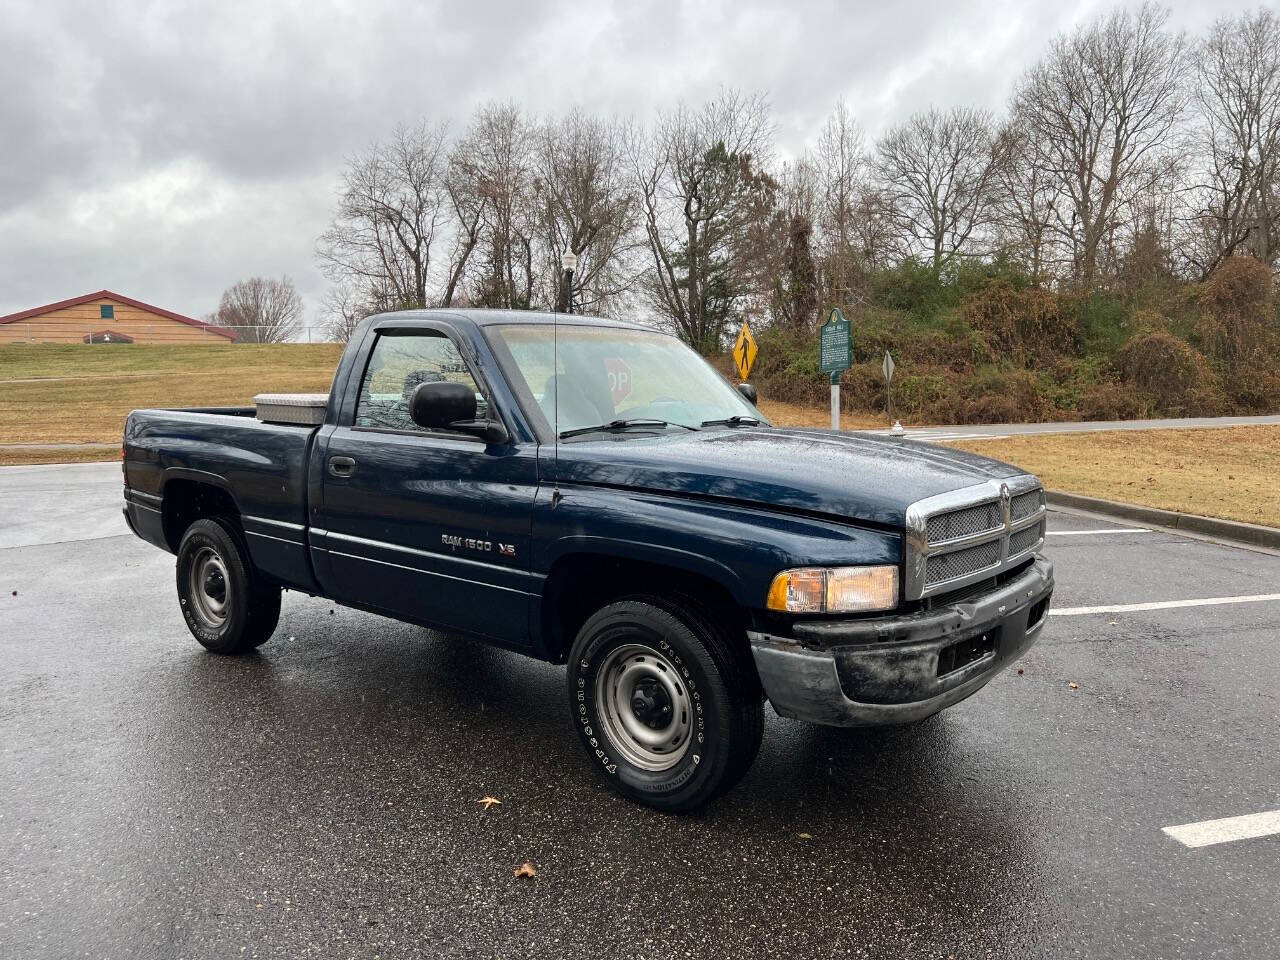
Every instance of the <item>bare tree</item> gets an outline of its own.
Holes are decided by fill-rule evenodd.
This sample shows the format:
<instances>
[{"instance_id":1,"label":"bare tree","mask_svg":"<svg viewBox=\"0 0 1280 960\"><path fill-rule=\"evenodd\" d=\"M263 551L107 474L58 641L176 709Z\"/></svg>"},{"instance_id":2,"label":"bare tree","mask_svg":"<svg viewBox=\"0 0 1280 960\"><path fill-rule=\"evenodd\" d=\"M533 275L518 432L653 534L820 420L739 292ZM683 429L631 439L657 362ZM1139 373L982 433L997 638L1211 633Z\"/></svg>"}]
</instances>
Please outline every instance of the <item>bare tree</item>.
<instances>
[{"instance_id":1,"label":"bare tree","mask_svg":"<svg viewBox=\"0 0 1280 960\"><path fill-rule=\"evenodd\" d=\"M359 290L348 285L337 285L330 289L325 299L322 309L324 331L332 340L343 343L348 342L358 326L364 319L380 311L378 305L367 300Z\"/></svg>"},{"instance_id":2,"label":"bare tree","mask_svg":"<svg viewBox=\"0 0 1280 960\"><path fill-rule=\"evenodd\" d=\"M1059 198L1053 209L1053 231L1067 250L1072 280L1084 288L1095 286L1105 245L1117 234L1117 210L1133 192L1140 192L1163 165L1153 162L1170 143L1185 103L1183 79L1185 62L1185 38L1166 30L1167 12L1147 2L1134 13L1119 10L1052 41L1048 54L1024 76L1014 95L1014 115L1036 144L1045 171L1053 178Z\"/></svg>"},{"instance_id":3,"label":"bare tree","mask_svg":"<svg viewBox=\"0 0 1280 960\"><path fill-rule=\"evenodd\" d=\"M889 194L895 218L904 233L908 252L923 255L937 270L970 247L977 233L989 223L992 211L994 166L993 161L993 121L985 111L956 108L944 113L935 109L916 115L887 134L877 145L876 168Z\"/></svg>"},{"instance_id":4,"label":"bare tree","mask_svg":"<svg viewBox=\"0 0 1280 960\"><path fill-rule=\"evenodd\" d=\"M1057 183L1049 171L1048 160L1041 152L1039 143L1026 127L1014 122L1005 122L996 135L994 180L995 196L994 216L999 244L1022 262L1033 285L1039 286L1051 278L1048 247L1052 241L1051 230L1057 199Z\"/></svg>"},{"instance_id":5,"label":"bare tree","mask_svg":"<svg viewBox=\"0 0 1280 960\"><path fill-rule=\"evenodd\" d=\"M533 124L518 105L492 103L480 108L454 153L456 178L469 192L469 222L475 225L472 257L479 254L479 263L472 266L468 288L470 302L483 306L512 309L528 309L534 304L537 273L535 246L537 229L538 185L532 162Z\"/></svg>"},{"instance_id":6,"label":"bare tree","mask_svg":"<svg viewBox=\"0 0 1280 960\"><path fill-rule=\"evenodd\" d=\"M633 159L643 209L646 238L654 266L648 291L654 308L663 315L687 342L704 352L719 348L729 320L739 311L743 295L742 262L734 254L754 222L772 207L772 181L762 172L768 161L773 129L766 98L729 90L696 110L682 105L661 115L651 135L634 144Z\"/></svg>"},{"instance_id":7,"label":"bare tree","mask_svg":"<svg viewBox=\"0 0 1280 960\"><path fill-rule=\"evenodd\" d=\"M440 302L442 306L452 306L462 287L463 281L486 224L485 216L488 209L488 199L479 178L479 171L470 154L472 141L464 140L453 147L450 155L446 186L453 217L448 269Z\"/></svg>"},{"instance_id":8,"label":"bare tree","mask_svg":"<svg viewBox=\"0 0 1280 960\"><path fill-rule=\"evenodd\" d=\"M209 319L211 323L232 329L240 342L261 343L275 343L289 341L300 331L303 314L303 303L291 279L285 275L279 279L256 277L235 283L223 293L216 311Z\"/></svg>"},{"instance_id":9,"label":"bare tree","mask_svg":"<svg viewBox=\"0 0 1280 960\"><path fill-rule=\"evenodd\" d=\"M385 307L425 307L433 301L432 270L436 243L451 214L447 184L447 125L423 123L413 127L397 127L388 141L371 145L364 153L349 159L334 220L320 239L316 252L324 272L331 280L360 288L363 300L382 300Z\"/></svg>"},{"instance_id":10,"label":"bare tree","mask_svg":"<svg viewBox=\"0 0 1280 960\"><path fill-rule=\"evenodd\" d=\"M1196 49L1196 100L1201 122L1197 132L1205 168L1197 182L1193 258L1201 276L1207 276L1226 256L1244 251L1273 267L1280 252L1280 20L1271 10L1259 9L1255 13L1219 19Z\"/></svg>"},{"instance_id":11,"label":"bare tree","mask_svg":"<svg viewBox=\"0 0 1280 960\"><path fill-rule=\"evenodd\" d=\"M760 236L755 248L763 259L757 271L769 293L769 311L772 319L798 331L807 331L813 327L818 314L821 294L820 273L815 248L815 223L821 215L822 205L818 171L809 157L802 157L796 163L783 166L778 178L777 204L772 216L761 220L754 233Z\"/></svg>"},{"instance_id":12,"label":"bare tree","mask_svg":"<svg viewBox=\"0 0 1280 960\"><path fill-rule=\"evenodd\" d=\"M626 168L625 131L617 121L595 119L575 110L559 120L546 123L538 133L534 162L538 179L547 275L555 279L555 299L559 310L567 308L567 295L559 265L561 255L570 251L578 257L575 278L575 300L585 312L599 312L603 306L629 289L637 280L638 268L632 256L638 245L638 205L634 181Z\"/></svg>"},{"instance_id":13,"label":"bare tree","mask_svg":"<svg viewBox=\"0 0 1280 960\"><path fill-rule=\"evenodd\" d=\"M839 99L820 132L810 161L817 181L818 197L816 223L819 250L825 265L826 283L832 298L841 303L849 302L854 274L867 265L866 246L868 225L864 218L867 197L869 168L863 132L844 101Z\"/></svg>"}]
</instances>

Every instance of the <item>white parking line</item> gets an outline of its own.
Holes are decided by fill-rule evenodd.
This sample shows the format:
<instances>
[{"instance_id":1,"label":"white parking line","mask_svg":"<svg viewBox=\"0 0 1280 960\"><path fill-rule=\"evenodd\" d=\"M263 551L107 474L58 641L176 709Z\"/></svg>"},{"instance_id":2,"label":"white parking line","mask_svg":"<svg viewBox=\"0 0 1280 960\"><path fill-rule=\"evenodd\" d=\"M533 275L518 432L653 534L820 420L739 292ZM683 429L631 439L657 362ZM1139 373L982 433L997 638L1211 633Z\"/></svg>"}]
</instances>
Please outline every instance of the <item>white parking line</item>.
<instances>
[{"instance_id":1,"label":"white parking line","mask_svg":"<svg viewBox=\"0 0 1280 960\"><path fill-rule=\"evenodd\" d=\"M1259 813L1218 819L1161 828L1163 832L1188 847L1195 848L1244 839L1255 838L1280 833L1280 809Z\"/></svg>"},{"instance_id":2,"label":"white parking line","mask_svg":"<svg viewBox=\"0 0 1280 960\"><path fill-rule=\"evenodd\" d=\"M1144 528L1110 528L1106 529L1083 530L1061 531L1048 531L1048 536L1075 536L1092 535L1115 534L1140 534L1151 533L1155 531Z\"/></svg>"},{"instance_id":3,"label":"white parking line","mask_svg":"<svg viewBox=\"0 0 1280 960\"><path fill-rule=\"evenodd\" d=\"M1048 612L1054 616L1075 616L1093 614L1108 614L1189 607L1261 602L1280 600L1280 592L1271 594L1190 599L1167 601L1052 609Z\"/></svg>"}]
</instances>

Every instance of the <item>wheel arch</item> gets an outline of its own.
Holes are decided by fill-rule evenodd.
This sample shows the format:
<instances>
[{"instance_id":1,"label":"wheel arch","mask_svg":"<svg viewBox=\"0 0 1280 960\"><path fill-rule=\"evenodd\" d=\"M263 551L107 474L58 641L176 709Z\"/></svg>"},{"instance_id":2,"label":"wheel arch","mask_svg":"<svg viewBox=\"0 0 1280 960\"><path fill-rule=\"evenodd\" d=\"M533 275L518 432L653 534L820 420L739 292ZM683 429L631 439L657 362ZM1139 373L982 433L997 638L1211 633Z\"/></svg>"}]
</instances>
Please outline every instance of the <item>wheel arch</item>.
<instances>
[{"instance_id":1,"label":"wheel arch","mask_svg":"<svg viewBox=\"0 0 1280 960\"><path fill-rule=\"evenodd\" d=\"M166 542L170 550L176 553L186 531L197 519L219 517L231 523L243 541L244 536L239 505L223 477L202 471L175 468L165 472L161 495L162 525Z\"/></svg>"},{"instance_id":2,"label":"wheel arch","mask_svg":"<svg viewBox=\"0 0 1280 960\"><path fill-rule=\"evenodd\" d=\"M724 624L734 636L741 636L744 647L751 616L735 594L742 586L735 575L716 564L689 562L687 555L672 551L630 556L584 545L580 549L564 552L552 563L541 593L539 632L544 653L551 662L564 663L578 631L592 613L611 602L630 596L647 595L663 600L694 602L704 614Z\"/></svg>"}]
</instances>

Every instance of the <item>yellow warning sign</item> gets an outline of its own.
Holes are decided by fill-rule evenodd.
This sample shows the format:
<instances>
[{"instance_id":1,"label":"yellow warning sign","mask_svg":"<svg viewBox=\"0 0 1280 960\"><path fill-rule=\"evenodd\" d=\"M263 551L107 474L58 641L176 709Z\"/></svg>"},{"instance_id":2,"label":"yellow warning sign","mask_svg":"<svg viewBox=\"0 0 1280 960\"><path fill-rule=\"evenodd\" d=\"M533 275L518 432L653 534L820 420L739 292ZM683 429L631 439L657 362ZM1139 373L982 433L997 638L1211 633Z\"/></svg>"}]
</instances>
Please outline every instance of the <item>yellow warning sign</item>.
<instances>
[{"instance_id":1,"label":"yellow warning sign","mask_svg":"<svg viewBox=\"0 0 1280 960\"><path fill-rule=\"evenodd\" d=\"M746 381L756 358L758 348L757 343L746 321L744 320L733 350L733 356L736 368L741 380Z\"/></svg>"}]
</instances>

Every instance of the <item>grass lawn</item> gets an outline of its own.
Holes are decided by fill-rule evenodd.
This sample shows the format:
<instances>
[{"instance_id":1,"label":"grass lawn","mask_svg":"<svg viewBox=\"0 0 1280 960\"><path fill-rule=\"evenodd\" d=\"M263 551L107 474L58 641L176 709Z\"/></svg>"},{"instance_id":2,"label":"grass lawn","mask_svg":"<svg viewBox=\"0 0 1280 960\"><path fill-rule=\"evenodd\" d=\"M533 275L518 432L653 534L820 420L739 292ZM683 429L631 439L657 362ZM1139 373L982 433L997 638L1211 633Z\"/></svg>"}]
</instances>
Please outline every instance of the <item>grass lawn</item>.
<instances>
[{"instance_id":1,"label":"grass lawn","mask_svg":"<svg viewBox=\"0 0 1280 960\"><path fill-rule=\"evenodd\" d=\"M1047 488L1183 512L1280 527L1280 426L1246 426L1215 429L1132 431L1014 437L989 441L965 440L954 445L1016 464L1041 477Z\"/></svg>"},{"instance_id":2,"label":"grass lawn","mask_svg":"<svg viewBox=\"0 0 1280 960\"><path fill-rule=\"evenodd\" d=\"M758 406L761 412L775 425L785 427L807 427L830 428L830 408L818 408L762 399ZM883 416L877 417L873 414L844 412L841 416L841 429L887 429L892 425L892 421Z\"/></svg>"},{"instance_id":3,"label":"grass lawn","mask_svg":"<svg viewBox=\"0 0 1280 960\"><path fill-rule=\"evenodd\" d=\"M341 349L340 345L314 344L179 346L99 346L36 344L0 345L0 443L31 443L120 442L125 417L132 409L151 406L248 405L257 392L327 392ZM26 458L22 462L52 462Z\"/></svg>"}]
</instances>

